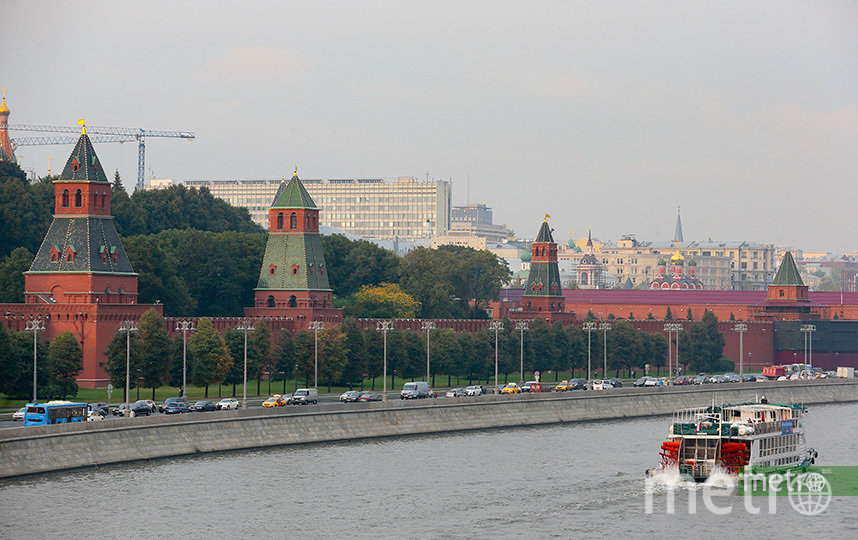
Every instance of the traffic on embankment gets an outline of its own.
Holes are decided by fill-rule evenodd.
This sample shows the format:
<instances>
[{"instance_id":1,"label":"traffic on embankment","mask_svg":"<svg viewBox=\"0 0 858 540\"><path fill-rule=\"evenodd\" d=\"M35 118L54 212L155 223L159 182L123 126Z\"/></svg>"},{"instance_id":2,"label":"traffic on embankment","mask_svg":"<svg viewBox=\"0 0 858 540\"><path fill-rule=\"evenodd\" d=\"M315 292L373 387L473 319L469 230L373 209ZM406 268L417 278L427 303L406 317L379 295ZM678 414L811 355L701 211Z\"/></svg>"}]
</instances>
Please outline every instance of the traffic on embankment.
<instances>
[{"instance_id":1,"label":"traffic on embankment","mask_svg":"<svg viewBox=\"0 0 858 540\"><path fill-rule=\"evenodd\" d=\"M199 415L159 415L108 421L0 429L0 478L177 456L278 446L462 431L665 415L679 408L726 402L749 401L764 395L771 401L808 404L858 402L858 382L854 379L829 379L824 380L642 388L619 388L608 391L524 393L512 395L482 395L466 399L426 399L355 403L323 403L301 407L275 407L217 411Z\"/></svg>"}]
</instances>

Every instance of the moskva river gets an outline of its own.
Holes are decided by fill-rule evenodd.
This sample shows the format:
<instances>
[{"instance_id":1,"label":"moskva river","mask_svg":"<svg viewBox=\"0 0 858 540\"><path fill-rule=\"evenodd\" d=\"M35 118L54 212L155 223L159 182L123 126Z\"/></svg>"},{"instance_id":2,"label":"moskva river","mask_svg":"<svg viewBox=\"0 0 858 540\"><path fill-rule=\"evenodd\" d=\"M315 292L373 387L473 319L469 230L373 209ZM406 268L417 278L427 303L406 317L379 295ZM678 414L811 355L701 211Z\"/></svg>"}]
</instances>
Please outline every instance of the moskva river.
<instances>
[{"instance_id":1,"label":"moskva river","mask_svg":"<svg viewBox=\"0 0 858 540\"><path fill-rule=\"evenodd\" d=\"M172 459L52 474L0 482L0 539L118 538L479 538L522 537L771 538L858 538L858 498L834 497L824 512L815 516L802 515L780 496L774 513L765 505L758 515L749 515L735 491L721 490L717 514L704 504L700 488L688 486L677 490L671 514L662 489L650 494L649 512L643 472L658 462L658 450L667 433L669 417L599 422L303 446ZM854 465L858 459L858 404L814 407L805 418L808 443L819 451L818 465Z\"/></svg>"}]
</instances>

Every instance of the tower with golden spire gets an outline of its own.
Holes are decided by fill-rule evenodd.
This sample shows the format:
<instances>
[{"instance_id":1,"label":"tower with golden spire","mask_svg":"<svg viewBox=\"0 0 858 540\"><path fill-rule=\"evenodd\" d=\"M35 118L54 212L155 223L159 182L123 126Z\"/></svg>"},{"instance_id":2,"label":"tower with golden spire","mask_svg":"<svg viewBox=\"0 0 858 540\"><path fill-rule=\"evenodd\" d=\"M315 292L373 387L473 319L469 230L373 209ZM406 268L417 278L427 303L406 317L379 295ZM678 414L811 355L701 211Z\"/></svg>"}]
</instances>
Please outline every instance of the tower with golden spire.
<instances>
[{"instance_id":1,"label":"tower with golden spire","mask_svg":"<svg viewBox=\"0 0 858 540\"><path fill-rule=\"evenodd\" d=\"M2 90L2 105L0 105L0 160L7 160L16 163L16 159L14 153L14 148L8 134L8 118L10 114L10 110L6 104L5 99L5 87Z\"/></svg>"}]
</instances>

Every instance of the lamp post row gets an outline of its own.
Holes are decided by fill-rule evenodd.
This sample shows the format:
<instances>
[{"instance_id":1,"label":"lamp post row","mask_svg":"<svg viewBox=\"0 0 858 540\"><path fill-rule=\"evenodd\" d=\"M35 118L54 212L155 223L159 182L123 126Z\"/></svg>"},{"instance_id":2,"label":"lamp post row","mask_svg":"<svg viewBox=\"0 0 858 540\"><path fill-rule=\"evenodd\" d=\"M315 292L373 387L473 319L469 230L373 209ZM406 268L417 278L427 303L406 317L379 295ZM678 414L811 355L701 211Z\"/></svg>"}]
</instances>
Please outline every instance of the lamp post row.
<instances>
[{"instance_id":1,"label":"lamp post row","mask_svg":"<svg viewBox=\"0 0 858 540\"><path fill-rule=\"evenodd\" d=\"M38 332L43 332L46 330L44 322L42 319L34 319L30 321L26 321L25 326L25 331L33 331L33 356L34 360L33 373L33 404L37 403L37 341Z\"/></svg>"}]
</instances>

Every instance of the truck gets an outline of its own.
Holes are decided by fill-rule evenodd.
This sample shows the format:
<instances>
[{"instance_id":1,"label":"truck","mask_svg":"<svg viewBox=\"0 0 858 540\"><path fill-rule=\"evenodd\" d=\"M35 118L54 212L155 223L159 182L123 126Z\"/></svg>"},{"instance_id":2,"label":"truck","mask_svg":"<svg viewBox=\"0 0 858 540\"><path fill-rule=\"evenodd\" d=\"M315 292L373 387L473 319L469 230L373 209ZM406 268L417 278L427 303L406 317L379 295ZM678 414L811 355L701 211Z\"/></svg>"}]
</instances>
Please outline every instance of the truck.
<instances>
[{"instance_id":1,"label":"truck","mask_svg":"<svg viewBox=\"0 0 858 540\"><path fill-rule=\"evenodd\" d=\"M838 378L854 378L855 374L854 373L854 367L837 367L836 373Z\"/></svg>"},{"instance_id":2,"label":"truck","mask_svg":"<svg viewBox=\"0 0 858 540\"><path fill-rule=\"evenodd\" d=\"M784 366L767 366L763 367L762 374L767 377L776 379L777 378L786 375L786 370Z\"/></svg>"}]
</instances>

